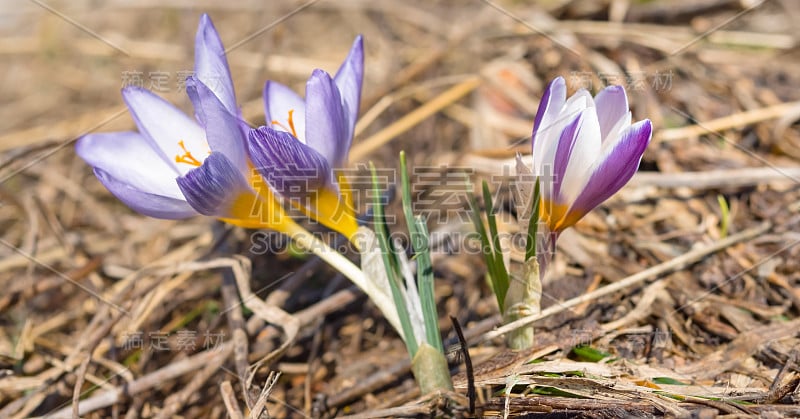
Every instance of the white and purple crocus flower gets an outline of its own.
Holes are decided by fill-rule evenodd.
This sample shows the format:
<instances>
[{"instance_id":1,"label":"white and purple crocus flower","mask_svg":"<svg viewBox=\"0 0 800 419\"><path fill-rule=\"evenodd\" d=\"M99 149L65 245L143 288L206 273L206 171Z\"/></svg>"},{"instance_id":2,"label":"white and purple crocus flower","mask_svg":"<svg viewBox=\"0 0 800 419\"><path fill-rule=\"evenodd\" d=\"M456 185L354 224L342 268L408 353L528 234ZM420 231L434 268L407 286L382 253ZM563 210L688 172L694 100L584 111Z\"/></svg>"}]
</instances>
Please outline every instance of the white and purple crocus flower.
<instances>
[{"instance_id":1,"label":"white and purple crocus flower","mask_svg":"<svg viewBox=\"0 0 800 419\"><path fill-rule=\"evenodd\" d=\"M579 90L567 100L567 88L563 77L557 77L546 88L535 118L532 138L533 166L532 171L518 159L518 170L529 177L536 176L540 182L540 221L547 227L552 247L559 233L573 225L585 215L619 190L627 183L638 169L642 156L652 137L652 122L647 119L631 124L631 114L624 88L620 86L608 86L593 97L584 89Z\"/></svg>"},{"instance_id":2,"label":"white and purple crocus flower","mask_svg":"<svg viewBox=\"0 0 800 419\"><path fill-rule=\"evenodd\" d=\"M195 42L195 73L186 80L186 90L194 106L196 119L187 116L177 108L148 90L133 86L123 88L122 95L139 131L90 134L80 138L76 146L77 154L91 165L97 177L111 193L137 212L157 218L180 219L200 214L217 217L233 224L249 227L265 227L280 230L285 223L289 223L273 196L257 193L254 186L258 180L254 179L246 149L246 140L249 127L241 120L228 65L222 43L209 17L203 14L199 24Z\"/></svg>"},{"instance_id":3,"label":"white and purple crocus flower","mask_svg":"<svg viewBox=\"0 0 800 419\"><path fill-rule=\"evenodd\" d=\"M322 214L321 222L351 238L357 228L351 205L342 204L346 199L340 193L331 169L344 163L352 138L363 72L363 50L360 36L335 79L320 70L316 70L309 81L306 103L283 86L269 82L265 91L268 121L286 119L274 125L292 134L269 128L251 129L241 118L223 45L209 17L204 14L200 20L195 43L195 73L186 80L186 90L196 110L194 119L150 91L134 86L123 87L122 94L139 131L92 134L80 138L76 146L77 154L91 165L98 179L119 199L137 212L157 218L180 219L200 214L219 218L231 224L253 228L268 228L290 234L299 227L286 214L279 198L292 198L294 194L317 192L325 199L314 200L316 207L305 207L313 218ZM292 185L277 192L267 185ZM318 169L313 176L308 176L308 168ZM334 213L341 222L330 222ZM306 180L302 185L297 183L298 177Z\"/></svg>"},{"instance_id":4,"label":"white and purple crocus flower","mask_svg":"<svg viewBox=\"0 0 800 419\"><path fill-rule=\"evenodd\" d=\"M257 169L273 190L313 218L328 226L341 232L352 239L356 233L357 225L348 189L340 170L344 167L352 140L359 107L363 77L364 59L362 36L357 36L345 60L333 77L323 70L315 69L307 82L305 100L287 87L274 81L267 81L263 93L267 125L250 131L248 144L250 155Z\"/></svg>"}]
</instances>

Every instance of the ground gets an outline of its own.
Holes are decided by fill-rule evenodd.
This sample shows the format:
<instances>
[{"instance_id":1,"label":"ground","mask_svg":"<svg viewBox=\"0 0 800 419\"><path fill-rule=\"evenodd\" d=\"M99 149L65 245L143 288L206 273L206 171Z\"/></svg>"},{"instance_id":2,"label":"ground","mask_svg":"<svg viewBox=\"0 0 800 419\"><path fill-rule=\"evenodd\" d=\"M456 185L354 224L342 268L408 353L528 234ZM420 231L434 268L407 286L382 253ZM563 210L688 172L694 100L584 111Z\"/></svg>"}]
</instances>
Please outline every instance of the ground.
<instances>
[{"instance_id":1,"label":"ground","mask_svg":"<svg viewBox=\"0 0 800 419\"><path fill-rule=\"evenodd\" d=\"M383 416L682 417L800 416L798 345L800 341L800 188L800 59L797 3L787 0L518 1L252 2L32 2L0 2L0 63L4 107L0 111L0 287L0 417L211 417L268 414L277 417ZM243 114L252 125L264 124L260 89L268 78L300 90L314 67L334 72L358 33L365 38L366 72L359 123L350 156L351 175L364 175L368 160L392 174L402 149L408 154L418 207L436 241L433 257L440 325L454 373L455 393L420 397L401 339L364 295L333 269L266 233L233 228L205 216L176 221L150 219L132 212L107 192L73 150L75 139L88 132L134 129L118 89L136 83L191 111L181 82L192 69L194 30L203 11L210 14L225 44ZM500 334L498 311L481 256L458 244L472 226L464 219L463 176L490 182L499 202L501 231L519 232L508 188L503 183L517 151L529 156L532 121L545 84L558 75L566 79L570 93L582 87L595 93L610 83L626 86L634 120L652 119L655 132L637 174L625 188L560 237L558 252L543 286L542 315L535 321L536 345L530 351L510 352ZM467 373L449 316L456 317L468 338L473 369ZM387 187L394 232L406 231L399 201ZM469 381L476 385L473 414L466 394ZM283 343L291 346L280 357L268 356ZM355 261L358 254L339 240L338 245ZM512 268L523 255L511 251Z\"/></svg>"}]
</instances>

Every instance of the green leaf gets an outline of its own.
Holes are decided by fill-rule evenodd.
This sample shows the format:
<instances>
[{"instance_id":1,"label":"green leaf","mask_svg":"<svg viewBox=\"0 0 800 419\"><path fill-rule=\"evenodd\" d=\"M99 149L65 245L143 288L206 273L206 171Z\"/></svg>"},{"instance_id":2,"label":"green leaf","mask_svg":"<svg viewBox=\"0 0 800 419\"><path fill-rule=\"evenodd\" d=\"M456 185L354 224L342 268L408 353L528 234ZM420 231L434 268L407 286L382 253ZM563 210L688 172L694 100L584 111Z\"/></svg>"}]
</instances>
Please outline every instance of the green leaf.
<instances>
[{"instance_id":1,"label":"green leaf","mask_svg":"<svg viewBox=\"0 0 800 419\"><path fill-rule=\"evenodd\" d=\"M672 378L666 377L654 377L652 380L654 384L673 385L687 385L687 384Z\"/></svg>"},{"instance_id":2,"label":"green leaf","mask_svg":"<svg viewBox=\"0 0 800 419\"><path fill-rule=\"evenodd\" d=\"M572 349L572 353L573 353L580 359L584 361L593 362L597 362L611 356L611 354L596 349L589 346L577 346Z\"/></svg>"},{"instance_id":3,"label":"green leaf","mask_svg":"<svg viewBox=\"0 0 800 419\"><path fill-rule=\"evenodd\" d=\"M493 254L493 261L494 265L492 281L493 281L493 288L496 294L503 297L497 299L503 311L505 298L509 287L509 278L503 258L502 249L498 232L492 197L489 188L488 184L485 180L482 184L483 194L486 207L487 220L489 228L490 247Z\"/></svg>"},{"instance_id":4,"label":"green leaf","mask_svg":"<svg viewBox=\"0 0 800 419\"><path fill-rule=\"evenodd\" d=\"M393 247L389 241L387 228L382 204L380 200L381 195L374 164L370 161L370 167L373 186L374 200L374 209L375 231L379 243L384 264L393 298L402 327L408 352L412 359L416 354L418 347L411 323L407 307L397 277L398 277L397 264L395 258Z\"/></svg>"},{"instance_id":5,"label":"green leaf","mask_svg":"<svg viewBox=\"0 0 800 419\"><path fill-rule=\"evenodd\" d=\"M728 233L729 224L730 220L730 212L728 204L726 200L723 195L719 194L717 197L718 202L720 206L721 213L720 228L720 237L725 238Z\"/></svg>"},{"instance_id":6,"label":"green leaf","mask_svg":"<svg viewBox=\"0 0 800 419\"><path fill-rule=\"evenodd\" d=\"M587 397L565 391L554 387L546 386L537 386L530 391L534 394L554 396L573 398L583 399Z\"/></svg>"},{"instance_id":7,"label":"green leaf","mask_svg":"<svg viewBox=\"0 0 800 419\"><path fill-rule=\"evenodd\" d=\"M470 208L470 217L477 232L481 240L481 252L484 257L490 279L492 283L492 288L498 302L498 307L503 311L504 305L505 293L499 293L495 281L498 276L494 253L490 244L490 240L483 223L481 216L481 211L477 204L475 197L470 187L468 187L467 192Z\"/></svg>"},{"instance_id":8,"label":"green leaf","mask_svg":"<svg viewBox=\"0 0 800 419\"><path fill-rule=\"evenodd\" d=\"M417 286L425 327L426 339L429 345L444 353L438 326L438 315L435 302L434 291L434 280L432 263L429 251L429 235L425 221L421 218L413 215L410 183L406 161L405 153L401 151L400 156L402 199L404 214L408 227L415 259L417 263Z\"/></svg>"},{"instance_id":9,"label":"green leaf","mask_svg":"<svg viewBox=\"0 0 800 419\"><path fill-rule=\"evenodd\" d=\"M540 206L540 184L538 176L535 180L535 186L532 198L530 217L528 228L528 234L526 243L525 256L526 261L536 256L536 242L538 229Z\"/></svg>"}]
</instances>

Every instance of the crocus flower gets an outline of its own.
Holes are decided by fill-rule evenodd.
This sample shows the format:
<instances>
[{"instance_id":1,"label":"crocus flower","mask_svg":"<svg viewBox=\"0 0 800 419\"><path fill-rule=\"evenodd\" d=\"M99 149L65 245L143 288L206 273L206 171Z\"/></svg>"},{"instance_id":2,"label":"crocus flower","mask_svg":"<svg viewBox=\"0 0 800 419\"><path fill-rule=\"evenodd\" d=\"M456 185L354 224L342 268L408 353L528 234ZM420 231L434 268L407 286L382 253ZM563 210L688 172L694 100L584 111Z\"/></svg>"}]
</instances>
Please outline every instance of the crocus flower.
<instances>
[{"instance_id":1,"label":"crocus flower","mask_svg":"<svg viewBox=\"0 0 800 419\"><path fill-rule=\"evenodd\" d=\"M624 87L618 86L609 86L593 97L584 89L579 90L571 98L566 99L566 85L563 77L557 77L546 88L535 118L532 138L533 160L532 172L518 159L518 170L525 174L539 177L541 194L540 219L555 238L563 230L573 225L585 215L624 186L638 169L643 154L652 136L652 122L647 119L631 124L631 116Z\"/></svg>"},{"instance_id":2,"label":"crocus flower","mask_svg":"<svg viewBox=\"0 0 800 419\"><path fill-rule=\"evenodd\" d=\"M111 193L137 212L157 218L180 219L199 214L216 217L235 225L257 228L263 227L283 231L293 222L283 215L279 202L267 190L257 194L255 188L260 180L253 174L246 150L246 137L249 127L241 121L223 45L209 17L203 14L200 21L195 42L195 73L186 80L186 90L194 105L196 121L160 97L145 89L129 86L122 89L122 95L139 131L90 134L80 138L76 146L77 154L91 165L97 177Z\"/></svg>"},{"instance_id":3,"label":"crocus flower","mask_svg":"<svg viewBox=\"0 0 800 419\"><path fill-rule=\"evenodd\" d=\"M314 70L307 82L305 100L284 85L270 80L265 85L263 94L267 125L250 131L248 142L249 154L256 168L276 193L313 218L353 240L357 227L351 198L340 170L344 167L352 140L359 106L363 76L363 38L357 36L348 55L334 77L322 70Z\"/></svg>"}]
</instances>

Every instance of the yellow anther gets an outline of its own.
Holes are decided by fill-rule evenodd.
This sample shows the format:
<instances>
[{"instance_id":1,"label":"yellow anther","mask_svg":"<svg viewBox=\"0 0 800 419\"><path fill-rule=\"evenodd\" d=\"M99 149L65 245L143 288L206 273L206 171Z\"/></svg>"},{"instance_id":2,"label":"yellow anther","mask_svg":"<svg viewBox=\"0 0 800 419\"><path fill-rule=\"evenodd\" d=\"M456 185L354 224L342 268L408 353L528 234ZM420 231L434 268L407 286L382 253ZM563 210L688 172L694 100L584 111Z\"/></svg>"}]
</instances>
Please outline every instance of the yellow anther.
<instances>
[{"instance_id":1,"label":"yellow anther","mask_svg":"<svg viewBox=\"0 0 800 419\"><path fill-rule=\"evenodd\" d=\"M186 148L183 139L178 142L179 147L184 151L184 155L176 155L175 158L176 163L182 163L187 164L198 167L203 164L193 156Z\"/></svg>"},{"instance_id":2,"label":"yellow anther","mask_svg":"<svg viewBox=\"0 0 800 419\"><path fill-rule=\"evenodd\" d=\"M295 138L299 138L296 131L293 120L293 114L294 110L289 110L288 115L288 127L283 124L277 120L272 120L270 124L276 125L281 128L285 131L290 132Z\"/></svg>"}]
</instances>

